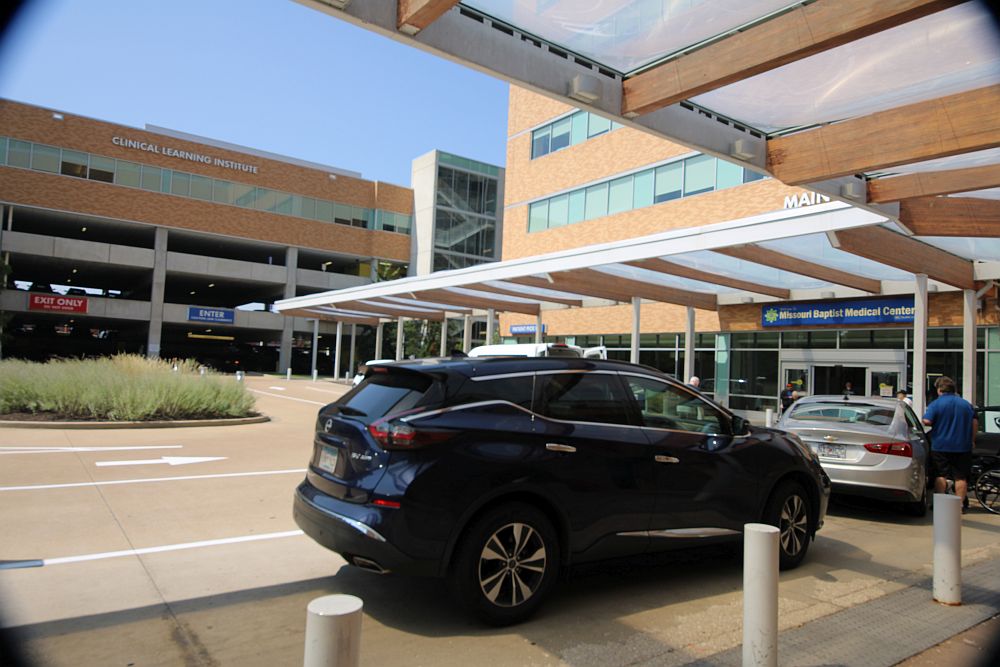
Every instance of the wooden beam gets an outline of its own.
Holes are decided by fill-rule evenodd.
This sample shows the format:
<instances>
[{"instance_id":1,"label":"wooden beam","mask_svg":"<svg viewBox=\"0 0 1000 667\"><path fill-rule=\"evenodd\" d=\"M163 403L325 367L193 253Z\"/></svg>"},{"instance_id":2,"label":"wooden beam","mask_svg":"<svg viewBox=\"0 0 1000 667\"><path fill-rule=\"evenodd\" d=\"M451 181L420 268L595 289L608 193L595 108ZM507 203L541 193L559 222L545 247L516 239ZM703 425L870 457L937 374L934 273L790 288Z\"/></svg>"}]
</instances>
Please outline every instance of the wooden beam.
<instances>
[{"instance_id":1,"label":"wooden beam","mask_svg":"<svg viewBox=\"0 0 1000 667\"><path fill-rule=\"evenodd\" d=\"M898 176L873 179L868 182L868 200L872 203L885 203L920 197L930 197L1000 187L1000 164L942 171L917 173Z\"/></svg>"},{"instance_id":2,"label":"wooden beam","mask_svg":"<svg viewBox=\"0 0 1000 667\"><path fill-rule=\"evenodd\" d=\"M412 36L427 27L459 2L459 0L399 0L397 7L397 29Z\"/></svg>"},{"instance_id":3,"label":"wooden beam","mask_svg":"<svg viewBox=\"0 0 1000 667\"><path fill-rule=\"evenodd\" d=\"M625 263L633 266L657 272L730 287L751 292L773 296L783 299L789 299L791 294L789 289L763 285L693 268L658 258L650 258Z\"/></svg>"},{"instance_id":4,"label":"wooden beam","mask_svg":"<svg viewBox=\"0 0 1000 667\"><path fill-rule=\"evenodd\" d=\"M559 297L548 295L541 295L510 289L499 288L483 283L474 283L476 284L463 285L463 287L474 290L524 298L553 303L563 304L569 306L582 307L583 303L581 299L574 299L566 297Z\"/></svg>"},{"instance_id":5,"label":"wooden beam","mask_svg":"<svg viewBox=\"0 0 1000 667\"><path fill-rule=\"evenodd\" d=\"M381 314L388 318L403 317L433 321L442 321L445 317L444 312L411 309L401 304L394 305L361 301L351 301L334 304L334 307L371 313Z\"/></svg>"},{"instance_id":6,"label":"wooden beam","mask_svg":"<svg viewBox=\"0 0 1000 667\"><path fill-rule=\"evenodd\" d=\"M958 4L962 0L883 0L877 3L866 0L817 0L648 70L623 81L622 115L646 114L690 98L845 44Z\"/></svg>"},{"instance_id":7,"label":"wooden beam","mask_svg":"<svg viewBox=\"0 0 1000 667\"><path fill-rule=\"evenodd\" d=\"M485 309L491 308L503 312L513 312L538 316L541 307L536 303L525 303L508 301L494 300L487 298L482 298L441 289L430 289L432 290L413 291L414 298L433 302Z\"/></svg>"},{"instance_id":8,"label":"wooden beam","mask_svg":"<svg viewBox=\"0 0 1000 667\"><path fill-rule=\"evenodd\" d=\"M1000 113L995 112L1000 105L1000 84L904 106L798 133L768 140L767 169L779 180L790 185L801 184L887 168L901 164L927 160L1000 146Z\"/></svg>"},{"instance_id":9,"label":"wooden beam","mask_svg":"<svg viewBox=\"0 0 1000 667\"><path fill-rule=\"evenodd\" d=\"M1000 201L970 197L927 197L903 200L900 205L900 223L917 236L928 236L989 237L993 238L1000 237Z\"/></svg>"},{"instance_id":10,"label":"wooden beam","mask_svg":"<svg viewBox=\"0 0 1000 667\"><path fill-rule=\"evenodd\" d=\"M880 226L871 226L833 232L839 248L850 253L906 271L925 274L932 279L963 289L974 289L974 276L973 263L902 234L899 234Z\"/></svg>"},{"instance_id":11,"label":"wooden beam","mask_svg":"<svg viewBox=\"0 0 1000 667\"><path fill-rule=\"evenodd\" d=\"M881 285L880 281L855 275L810 262L755 245L746 245L712 249L713 251L727 256L768 266L800 275L814 278L875 294L881 293Z\"/></svg>"},{"instance_id":12,"label":"wooden beam","mask_svg":"<svg viewBox=\"0 0 1000 667\"><path fill-rule=\"evenodd\" d=\"M650 300L689 306L705 310L716 310L718 306L716 295L663 286L613 275L591 269L578 269L570 271L550 273L551 282L543 278L530 277L507 279L505 281L623 302L630 302L633 296Z\"/></svg>"}]
</instances>

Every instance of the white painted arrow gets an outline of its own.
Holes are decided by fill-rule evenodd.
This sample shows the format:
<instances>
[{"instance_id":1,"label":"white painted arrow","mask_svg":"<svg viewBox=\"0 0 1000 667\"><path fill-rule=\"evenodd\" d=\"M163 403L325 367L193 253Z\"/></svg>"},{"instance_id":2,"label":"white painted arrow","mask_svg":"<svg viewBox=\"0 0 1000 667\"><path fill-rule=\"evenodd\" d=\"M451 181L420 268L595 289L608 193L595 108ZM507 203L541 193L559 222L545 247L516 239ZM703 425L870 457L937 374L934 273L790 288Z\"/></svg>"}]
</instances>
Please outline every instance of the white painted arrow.
<instances>
[{"instance_id":1,"label":"white painted arrow","mask_svg":"<svg viewBox=\"0 0 1000 667\"><path fill-rule=\"evenodd\" d=\"M172 466L221 460L228 458L226 457L173 457L165 456L158 459L135 460L125 461L108 461L96 462L97 467L139 465L162 464L168 464Z\"/></svg>"}]
</instances>

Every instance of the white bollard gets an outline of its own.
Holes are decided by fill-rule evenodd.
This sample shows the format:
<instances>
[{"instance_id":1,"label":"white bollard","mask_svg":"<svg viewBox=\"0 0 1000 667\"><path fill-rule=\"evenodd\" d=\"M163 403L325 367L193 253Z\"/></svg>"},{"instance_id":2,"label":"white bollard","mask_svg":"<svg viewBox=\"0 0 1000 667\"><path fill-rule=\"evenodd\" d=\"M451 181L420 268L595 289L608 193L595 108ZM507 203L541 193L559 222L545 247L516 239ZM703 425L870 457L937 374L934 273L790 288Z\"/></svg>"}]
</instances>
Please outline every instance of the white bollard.
<instances>
[{"instance_id":1,"label":"white bollard","mask_svg":"<svg viewBox=\"0 0 1000 667\"><path fill-rule=\"evenodd\" d=\"M933 537L934 541L933 562L933 600L948 605L961 605L961 500L958 496L943 494L934 494L933 503Z\"/></svg>"},{"instance_id":2,"label":"white bollard","mask_svg":"<svg viewBox=\"0 0 1000 667\"><path fill-rule=\"evenodd\" d=\"M304 667L358 667L360 663L360 647L363 600L352 595L336 594L313 599L308 606L305 639Z\"/></svg>"},{"instance_id":3,"label":"white bollard","mask_svg":"<svg viewBox=\"0 0 1000 667\"><path fill-rule=\"evenodd\" d=\"M289 367L286 371L286 380L290 381L292 372L291 368Z\"/></svg>"},{"instance_id":4,"label":"white bollard","mask_svg":"<svg viewBox=\"0 0 1000 667\"><path fill-rule=\"evenodd\" d=\"M313 369L312 374L312 381L316 383L318 376L318 371L315 369Z\"/></svg>"},{"instance_id":5,"label":"white bollard","mask_svg":"<svg viewBox=\"0 0 1000 667\"><path fill-rule=\"evenodd\" d=\"M743 630L742 667L777 667L779 542L779 528L769 525L752 523L744 525Z\"/></svg>"},{"instance_id":6,"label":"white bollard","mask_svg":"<svg viewBox=\"0 0 1000 667\"><path fill-rule=\"evenodd\" d=\"M773 408L767 408L765 412L765 426L769 428L774 426L774 412Z\"/></svg>"}]
</instances>

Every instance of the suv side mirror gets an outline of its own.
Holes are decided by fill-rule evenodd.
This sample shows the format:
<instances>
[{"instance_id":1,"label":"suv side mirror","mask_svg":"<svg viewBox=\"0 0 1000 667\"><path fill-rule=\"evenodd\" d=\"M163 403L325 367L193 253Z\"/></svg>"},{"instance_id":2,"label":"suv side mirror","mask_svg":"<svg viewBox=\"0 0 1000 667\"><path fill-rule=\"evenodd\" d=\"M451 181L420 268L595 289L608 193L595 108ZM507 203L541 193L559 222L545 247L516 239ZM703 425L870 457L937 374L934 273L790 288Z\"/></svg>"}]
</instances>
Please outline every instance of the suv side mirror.
<instances>
[{"instance_id":1,"label":"suv side mirror","mask_svg":"<svg viewBox=\"0 0 1000 667\"><path fill-rule=\"evenodd\" d=\"M741 436L749 434L751 423L749 420L734 414L731 424L734 436Z\"/></svg>"}]
</instances>

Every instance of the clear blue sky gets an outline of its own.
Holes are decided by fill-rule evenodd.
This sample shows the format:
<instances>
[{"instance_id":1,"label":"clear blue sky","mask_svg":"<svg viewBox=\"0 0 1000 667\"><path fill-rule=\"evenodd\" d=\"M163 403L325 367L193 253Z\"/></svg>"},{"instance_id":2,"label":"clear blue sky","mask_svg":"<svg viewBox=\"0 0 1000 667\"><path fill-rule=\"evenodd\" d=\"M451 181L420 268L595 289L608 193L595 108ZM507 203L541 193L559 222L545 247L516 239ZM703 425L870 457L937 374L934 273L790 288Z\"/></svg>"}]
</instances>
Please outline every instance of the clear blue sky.
<instances>
[{"instance_id":1,"label":"clear blue sky","mask_svg":"<svg viewBox=\"0 0 1000 667\"><path fill-rule=\"evenodd\" d=\"M26 2L0 45L0 97L137 127L147 123L361 172L365 178L409 185L411 159L435 148L498 165L504 165L508 91L505 83L286 0L34 0Z\"/></svg>"}]
</instances>

